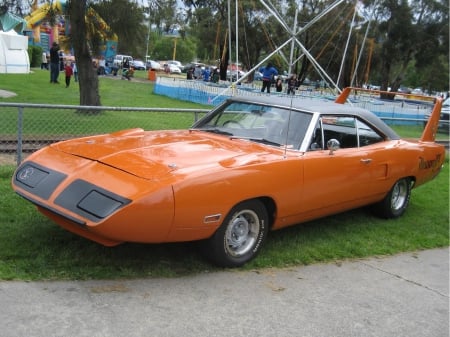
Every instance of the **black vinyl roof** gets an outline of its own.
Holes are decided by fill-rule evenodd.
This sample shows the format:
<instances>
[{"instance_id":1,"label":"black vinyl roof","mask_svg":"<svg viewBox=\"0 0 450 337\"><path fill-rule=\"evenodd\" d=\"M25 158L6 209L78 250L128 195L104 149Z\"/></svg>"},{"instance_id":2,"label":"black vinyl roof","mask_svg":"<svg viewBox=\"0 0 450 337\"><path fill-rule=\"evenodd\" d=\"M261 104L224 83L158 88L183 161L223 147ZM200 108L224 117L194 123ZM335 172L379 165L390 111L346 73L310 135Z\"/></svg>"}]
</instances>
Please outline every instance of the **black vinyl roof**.
<instances>
[{"instance_id":1,"label":"black vinyl roof","mask_svg":"<svg viewBox=\"0 0 450 337\"><path fill-rule=\"evenodd\" d=\"M231 97L226 102L235 101L233 102L251 103L267 105L313 113L341 115L354 115L367 122L384 134L391 140L400 139L399 135L377 116L368 110L346 104L341 104L330 101L322 101L312 98L300 98L293 96L292 98L287 96L262 95L260 96Z\"/></svg>"}]
</instances>

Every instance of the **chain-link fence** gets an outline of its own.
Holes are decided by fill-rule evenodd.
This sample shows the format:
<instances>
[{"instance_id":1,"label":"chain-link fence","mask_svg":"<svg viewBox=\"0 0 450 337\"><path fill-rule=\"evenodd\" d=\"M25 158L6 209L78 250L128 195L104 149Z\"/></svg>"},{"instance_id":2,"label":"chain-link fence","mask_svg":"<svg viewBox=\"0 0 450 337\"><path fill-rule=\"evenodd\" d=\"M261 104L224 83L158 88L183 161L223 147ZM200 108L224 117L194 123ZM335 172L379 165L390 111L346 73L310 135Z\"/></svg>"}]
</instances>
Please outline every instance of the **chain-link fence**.
<instances>
[{"instance_id":1,"label":"chain-link fence","mask_svg":"<svg viewBox=\"0 0 450 337\"><path fill-rule=\"evenodd\" d=\"M26 155L42 147L54 142L71 138L113 132L120 130L132 128L142 128L146 130L179 129L188 128L199 118L210 110L200 109L190 109L111 107L96 107L57 105L12 103L0 103L0 164L19 164Z\"/></svg>"}]
</instances>

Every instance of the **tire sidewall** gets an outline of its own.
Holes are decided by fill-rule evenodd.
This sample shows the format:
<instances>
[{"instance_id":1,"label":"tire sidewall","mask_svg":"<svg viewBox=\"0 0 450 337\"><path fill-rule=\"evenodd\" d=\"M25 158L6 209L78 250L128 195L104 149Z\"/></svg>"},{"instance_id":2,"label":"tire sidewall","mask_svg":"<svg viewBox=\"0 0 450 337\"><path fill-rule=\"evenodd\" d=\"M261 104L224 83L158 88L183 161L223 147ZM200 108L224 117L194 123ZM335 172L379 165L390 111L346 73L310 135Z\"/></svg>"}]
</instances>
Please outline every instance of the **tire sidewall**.
<instances>
[{"instance_id":1,"label":"tire sidewall","mask_svg":"<svg viewBox=\"0 0 450 337\"><path fill-rule=\"evenodd\" d=\"M267 211L263 204L258 200L250 200L241 203L232 208L215 234L209 241L209 253L211 253L210 258L218 265L225 267L238 267L248 262L257 256L265 242L267 236L269 223L268 222L268 216ZM245 209L251 210L257 214L260 225L259 231L254 244L248 252L241 256L237 257L230 255L227 249L227 242L226 235L227 229L235 215Z\"/></svg>"},{"instance_id":2,"label":"tire sidewall","mask_svg":"<svg viewBox=\"0 0 450 337\"><path fill-rule=\"evenodd\" d=\"M383 200L379 203L375 205L375 211L377 215L387 219L392 218L397 218L404 214L409 204L411 195L411 179L407 178L403 178L395 182L395 183L389 192ZM405 199L402 205L397 209L394 208L392 204L392 196L395 189L399 184L406 184L407 189Z\"/></svg>"}]
</instances>

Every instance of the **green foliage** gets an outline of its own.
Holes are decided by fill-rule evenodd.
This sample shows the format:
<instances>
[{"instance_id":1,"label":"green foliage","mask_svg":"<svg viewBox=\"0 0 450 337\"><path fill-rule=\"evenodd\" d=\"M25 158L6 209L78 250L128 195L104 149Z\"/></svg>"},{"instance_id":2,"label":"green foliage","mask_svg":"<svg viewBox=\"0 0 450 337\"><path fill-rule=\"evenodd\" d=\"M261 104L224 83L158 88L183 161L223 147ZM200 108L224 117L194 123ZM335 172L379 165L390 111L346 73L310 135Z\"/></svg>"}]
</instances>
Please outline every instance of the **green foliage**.
<instances>
[{"instance_id":1,"label":"green foliage","mask_svg":"<svg viewBox=\"0 0 450 337\"><path fill-rule=\"evenodd\" d=\"M189 38L181 39L183 38L178 38L162 36L154 36L151 51L151 57L156 60L170 60L175 59L181 61L182 63L186 63L190 62L195 59L196 56L195 51L196 45L193 39Z\"/></svg>"},{"instance_id":2,"label":"green foliage","mask_svg":"<svg viewBox=\"0 0 450 337\"><path fill-rule=\"evenodd\" d=\"M152 57L153 57L157 60L172 60L174 48L175 48L175 39L166 37L167 38L161 38L154 43L154 52L152 53Z\"/></svg>"},{"instance_id":3,"label":"green foliage","mask_svg":"<svg viewBox=\"0 0 450 337\"><path fill-rule=\"evenodd\" d=\"M346 56L344 53L355 3L346 0L317 22L306 28L295 36L333 80L337 80L343 60L344 70L339 83L340 88L350 85L356 60L361 57L357 73L353 85L362 85L367 81L373 84L383 84L397 89L401 85L410 86L406 71L407 67L413 62L415 71L418 75L418 86L439 91L448 91L449 71L444 71L448 66L449 35L448 4L440 0L412 1L380 1L366 0L363 7L359 5L355 23L361 23L361 29L352 31ZM291 36L265 7L255 1L241 1L238 9L239 59L246 69L250 69L283 43L288 40ZM215 49L222 51L228 28L226 3L209 0L183 2L189 6L187 17L189 24L189 35L197 38L197 56L205 61L212 60L223 53L214 53ZM298 10L298 29L305 26L317 17L320 12L331 5L332 1L313 1L300 2L296 1L272 1L272 5L289 28L293 29L295 14ZM294 66L294 70L302 79L306 77L313 80L320 79L320 75L296 44L293 59L299 61ZM280 70L289 69L290 42L278 54L279 59L273 61ZM233 8L231 15L232 29L232 55L228 58L235 59L235 12ZM365 31L370 18L371 25L367 35L374 41L373 52L369 52L369 42L364 40Z\"/></svg>"},{"instance_id":4,"label":"green foliage","mask_svg":"<svg viewBox=\"0 0 450 337\"><path fill-rule=\"evenodd\" d=\"M443 54L439 57L430 59L430 62L426 66L422 66L422 71L418 71L414 61L410 62L406 71L404 80L402 84L407 87L414 88L422 88L425 92L443 91L448 88L449 78L449 65L448 60Z\"/></svg>"},{"instance_id":5,"label":"green foliage","mask_svg":"<svg viewBox=\"0 0 450 337\"><path fill-rule=\"evenodd\" d=\"M373 34L379 42L379 46L373 56L377 66L371 69L380 75L382 89L391 88L396 91L400 85L423 88L430 91L447 91L449 87L449 72L442 69L448 68L448 61L449 19L448 6L442 6L441 2L436 0L429 0L417 2L403 1L380 1L375 9L379 18L373 23L374 29ZM373 1L365 1L370 5Z\"/></svg>"},{"instance_id":6,"label":"green foliage","mask_svg":"<svg viewBox=\"0 0 450 337\"><path fill-rule=\"evenodd\" d=\"M144 56L143 46L145 46L145 43L147 31L146 25L144 23L144 13L142 8L137 3L124 0L110 0L93 3L92 6L95 10L105 21L118 36L118 53L121 54L131 55L138 57L139 55Z\"/></svg>"},{"instance_id":7,"label":"green foliage","mask_svg":"<svg viewBox=\"0 0 450 337\"><path fill-rule=\"evenodd\" d=\"M29 46L28 48L28 52L30 64L30 67L40 67L42 59L42 53L43 51L41 47L39 46Z\"/></svg>"}]
</instances>

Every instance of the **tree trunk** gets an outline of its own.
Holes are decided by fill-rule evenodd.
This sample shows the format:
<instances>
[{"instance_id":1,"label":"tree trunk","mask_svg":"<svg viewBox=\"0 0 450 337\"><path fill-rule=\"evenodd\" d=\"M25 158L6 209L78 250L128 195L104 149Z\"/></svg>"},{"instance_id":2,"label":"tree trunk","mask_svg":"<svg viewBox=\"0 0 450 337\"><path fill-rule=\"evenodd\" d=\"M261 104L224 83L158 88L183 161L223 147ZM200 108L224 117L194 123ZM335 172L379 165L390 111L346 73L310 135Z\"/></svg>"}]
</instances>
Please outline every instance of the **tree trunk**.
<instances>
[{"instance_id":1,"label":"tree trunk","mask_svg":"<svg viewBox=\"0 0 450 337\"><path fill-rule=\"evenodd\" d=\"M224 46L220 48L221 55L220 59L219 68L219 74L220 80L225 81L227 80L227 73L229 56L228 47L224 45ZM223 49L223 48L227 48L224 56Z\"/></svg>"},{"instance_id":2,"label":"tree trunk","mask_svg":"<svg viewBox=\"0 0 450 337\"><path fill-rule=\"evenodd\" d=\"M70 26L71 24L70 34L70 38L74 51L79 77L80 99L80 105L91 106L101 106L99 91L98 76L93 66L91 54L88 42L87 28L85 19L86 7L86 0L70 0L69 4ZM93 110L88 113L98 113L100 110L91 109Z\"/></svg>"},{"instance_id":3,"label":"tree trunk","mask_svg":"<svg viewBox=\"0 0 450 337\"><path fill-rule=\"evenodd\" d=\"M380 93L380 99L390 100L394 100L395 96L395 95L387 93L390 83L391 66L392 66L391 58L387 56L387 52L383 58L383 59L381 67L381 83L380 90L384 92Z\"/></svg>"}]
</instances>

